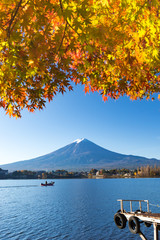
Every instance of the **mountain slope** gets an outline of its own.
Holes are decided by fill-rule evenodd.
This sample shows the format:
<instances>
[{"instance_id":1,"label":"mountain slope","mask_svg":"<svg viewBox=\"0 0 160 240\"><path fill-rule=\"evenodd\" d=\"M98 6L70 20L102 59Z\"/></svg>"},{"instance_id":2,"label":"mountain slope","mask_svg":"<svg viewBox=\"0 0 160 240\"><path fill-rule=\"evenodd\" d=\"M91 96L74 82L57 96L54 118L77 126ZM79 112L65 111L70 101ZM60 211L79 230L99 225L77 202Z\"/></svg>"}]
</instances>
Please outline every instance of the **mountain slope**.
<instances>
[{"instance_id":1,"label":"mountain slope","mask_svg":"<svg viewBox=\"0 0 160 240\"><path fill-rule=\"evenodd\" d=\"M145 165L160 165L160 161L156 159L148 159L144 157L135 156L116 153L103 148L90 141L86 139L78 139L72 143L53 152L49 154L29 160L22 161L4 165L1 165L0 167L4 169L8 169L10 171L27 169L25 170L53 170L57 169L78 170L87 170L93 168L105 168L109 169L114 168L134 168Z\"/></svg>"}]
</instances>

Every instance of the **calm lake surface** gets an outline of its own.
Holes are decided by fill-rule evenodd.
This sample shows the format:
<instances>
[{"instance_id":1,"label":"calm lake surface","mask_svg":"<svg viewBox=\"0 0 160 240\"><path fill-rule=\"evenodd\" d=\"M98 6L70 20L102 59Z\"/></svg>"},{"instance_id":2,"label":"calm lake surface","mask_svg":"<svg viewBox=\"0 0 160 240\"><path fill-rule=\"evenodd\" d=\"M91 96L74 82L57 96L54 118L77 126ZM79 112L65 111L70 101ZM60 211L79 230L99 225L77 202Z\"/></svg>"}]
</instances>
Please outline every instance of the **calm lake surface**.
<instances>
[{"instance_id":1,"label":"calm lake surface","mask_svg":"<svg viewBox=\"0 0 160 240\"><path fill-rule=\"evenodd\" d=\"M70 179L55 180L55 186L51 187L40 187L41 180L0 180L0 240L45 240L54 239L59 240L63 239L70 240L99 240L140 239L139 235L135 235L130 232L127 225L125 229L120 230L115 226L113 218L115 213L120 209L118 199L148 199L153 204L160 204L160 179ZM153 227L147 228L142 225L141 230L146 236L148 240L153 240ZM151 206L152 212L160 212L160 208ZM140 208L136 205L133 210ZM130 207L126 204L126 210Z\"/></svg>"}]
</instances>

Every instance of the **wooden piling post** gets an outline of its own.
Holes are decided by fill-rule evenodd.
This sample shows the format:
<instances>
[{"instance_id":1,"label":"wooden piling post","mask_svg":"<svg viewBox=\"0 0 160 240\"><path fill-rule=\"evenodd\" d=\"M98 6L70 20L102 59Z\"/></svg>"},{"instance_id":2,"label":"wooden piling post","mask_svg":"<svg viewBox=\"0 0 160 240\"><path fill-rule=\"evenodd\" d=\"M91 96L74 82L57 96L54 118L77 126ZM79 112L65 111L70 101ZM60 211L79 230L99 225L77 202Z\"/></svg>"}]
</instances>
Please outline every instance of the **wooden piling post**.
<instances>
[{"instance_id":1,"label":"wooden piling post","mask_svg":"<svg viewBox=\"0 0 160 240\"><path fill-rule=\"evenodd\" d=\"M132 212L132 201L130 201L130 212Z\"/></svg>"},{"instance_id":2,"label":"wooden piling post","mask_svg":"<svg viewBox=\"0 0 160 240\"><path fill-rule=\"evenodd\" d=\"M141 231L139 234L139 236L140 236L142 240L147 240L147 239Z\"/></svg>"},{"instance_id":3,"label":"wooden piling post","mask_svg":"<svg viewBox=\"0 0 160 240\"><path fill-rule=\"evenodd\" d=\"M154 231L154 240L158 240L158 228L157 223L153 223Z\"/></svg>"},{"instance_id":4,"label":"wooden piling post","mask_svg":"<svg viewBox=\"0 0 160 240\"><path fill-rule=\"evenodd\" d=\"M139 201L139 206L141 212L142 210L141 201Z\"/></svg>"},{"instance_id":5,"label":"wooden piling post","mask_svg":"<svg viewBox=\"0 0 160 240\"><path fill-rule=\"evenodd\" d=\"M146 200L147 204L147 211L150 212L149 207L149 202L150 201Z\"/></svg>"},{"instance_id":6,"label":"wooden piling post","mask_svg":"<svg viewBox=\"0 0 160 240\"><path fill-rule=\"evenodd\" d=\"M123 200L121 200L121 212L123 212Z\"/></svg>"}]
</instances>

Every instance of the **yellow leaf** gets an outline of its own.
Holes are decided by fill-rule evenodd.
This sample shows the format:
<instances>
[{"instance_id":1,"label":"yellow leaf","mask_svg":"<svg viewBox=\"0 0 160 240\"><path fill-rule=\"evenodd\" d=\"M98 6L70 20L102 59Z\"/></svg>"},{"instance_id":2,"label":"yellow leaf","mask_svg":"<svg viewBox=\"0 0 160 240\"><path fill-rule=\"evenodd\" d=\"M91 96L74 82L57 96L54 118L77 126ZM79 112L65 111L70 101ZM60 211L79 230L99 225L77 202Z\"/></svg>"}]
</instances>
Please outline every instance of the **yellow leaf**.
<instances>
[{"instance_id":1,"label":"yellow leaf","mask_svg":"<svg viewBox=\"0 0 160 240\"><path fill-rule=\"evenodd\" d=\"M35 62L32 60L27 61L29 62L29 65L31 65Z\"/></svg>"}]
</instances>

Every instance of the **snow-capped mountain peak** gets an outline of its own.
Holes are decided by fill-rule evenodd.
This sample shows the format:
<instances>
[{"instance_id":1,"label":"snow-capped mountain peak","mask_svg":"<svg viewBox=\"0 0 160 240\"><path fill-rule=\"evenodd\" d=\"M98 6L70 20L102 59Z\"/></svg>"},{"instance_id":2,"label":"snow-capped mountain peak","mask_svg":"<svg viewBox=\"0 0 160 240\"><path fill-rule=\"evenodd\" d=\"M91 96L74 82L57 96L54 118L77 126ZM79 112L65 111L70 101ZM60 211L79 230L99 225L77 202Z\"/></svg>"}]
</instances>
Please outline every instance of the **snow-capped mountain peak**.
<instances>
[{"instance_id":1,"label":"snow-capped mountain peak","mask_svg":"<svg viewBox=\"0 0 160 240\"><path fill-rule=\"evenodd\" d=\"M134 169L140 166L144 166L149 165L154 166L155 164L160 167L160 160L154 159L148 159L144 157L135 156L116 153L99 146L96 144L90 141L85 138L80 138L71 143L55 151L50 153L33 159L22 161L17 162L0 166L0 168L6 169L10 171L23 170L23 169L30 170L42 170L46 169L50 171L60 169L64 169L74 171L80 171L84 170L88 171L93 168L98 169L104 168L107 169L114 169L127 168Z\"/></svg>"},{"instance_id":2,"label":"snow-capped mountain peak","mask_svg":"<svg viewBox=\"0 0 160 240\"><path fill-rule=\"evenodd\" d=\"M85 139L83 138L79 139L78 139L74 141L74 142L78 144L79 143L83 141Z\"/></svg>"}]
</instances>

